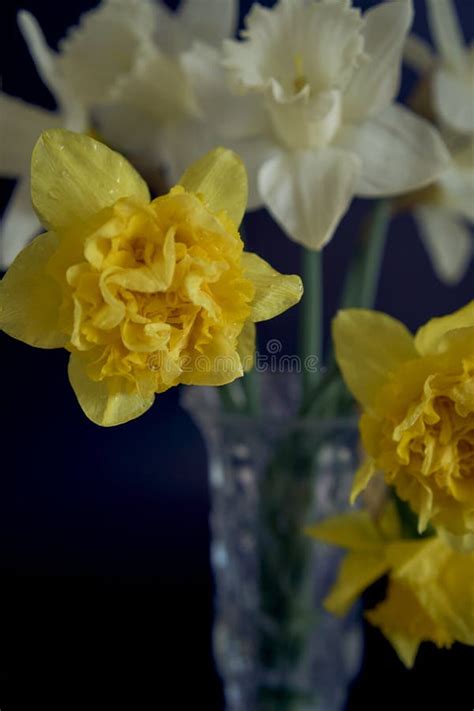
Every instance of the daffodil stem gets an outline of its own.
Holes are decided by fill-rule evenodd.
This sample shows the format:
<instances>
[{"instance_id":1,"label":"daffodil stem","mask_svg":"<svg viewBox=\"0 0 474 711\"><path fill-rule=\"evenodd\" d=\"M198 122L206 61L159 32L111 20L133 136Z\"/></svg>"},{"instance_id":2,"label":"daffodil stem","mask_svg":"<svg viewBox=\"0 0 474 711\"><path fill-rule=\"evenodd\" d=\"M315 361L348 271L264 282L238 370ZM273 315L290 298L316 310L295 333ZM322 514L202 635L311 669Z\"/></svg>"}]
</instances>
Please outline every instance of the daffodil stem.
<instances>
[{"instance_id":1,"label":"daffodil stem","mask_svg":"<svg viewBox=\"0 0 474 711\"><path fill-rule=\"evenodd\" d=\"M380 200L374 207L367 236L367 242L364 249L362 273L362 281L360 287L359 305L363 308L372 309L375 305L380 278L381 270L391 216L391 203L387 200Z\"/></svg>"},{"instance_id":2,"label":"daffodil stem","mask_svg":"<svg viewBox=\"0 0 474 711\"><path fill-rule=\"evenodd\" d=\"M260 412L260 384L259 375L254 366L254 368L243 375L242 382L246 398L247 412L250 416L258 416Z\"/></svg>"},{"instance_id":3,"label":"daffodil stem","mask_svg":"<svg viewBox=\"0 0 474 711\"><path fill-rule=\"evenodd\" d=\"M218 393L219 393L223 410L227 412L238 412L241 410L242 406L240 399L236 398L236 394L232 386L234 384L228 384L222 386L218 388Z\"/></svg>"},{"instance_id":4,"label":"daffodil stem","mask_svg":"<svg viewBox=\"0 0 474 711\"><path fill-rule=\"evenodd\" d=\"M391 203L387 200L381 200L376 203L362 232L346 278L340 302L340 308L362 308L371 309L375 307L383 259L392 212ZM312 412L321 410L321 404L329 402L330 410L334 413L350 410L350 401L347 397L347 390L337 369L334 353L331 349L327 359L328 372L322 382L313 387L303 404L305 409Z\"/></svg>"},{"instance_id":5,"label":"daffodil stem","mask_svg":"<svg viewBox=\"0 0 474 711\"><path fill-rule=\"evenodd\" d=\"M300 352L302 375L302 384L303 398L319 378L319 371L322 361L323 306L322 271L322 253L304 248L302 256L302 275L304 287L304 293L301 306L300 337Z\"/></svg>"},{"instance_id":6,"label":"daffodil stem","mask_svg":"<svg viewBox=\"0 0 474 711\"><path fill-rule=\"evenodd\" d=\"M391 215L391 205L387 200L377 202L370 217L369 224L362 234L349 270L345 283L341 301L341 308L357 307L366 308L374 308L376 300L383 258Z\"/></svg>"}]
</instances>

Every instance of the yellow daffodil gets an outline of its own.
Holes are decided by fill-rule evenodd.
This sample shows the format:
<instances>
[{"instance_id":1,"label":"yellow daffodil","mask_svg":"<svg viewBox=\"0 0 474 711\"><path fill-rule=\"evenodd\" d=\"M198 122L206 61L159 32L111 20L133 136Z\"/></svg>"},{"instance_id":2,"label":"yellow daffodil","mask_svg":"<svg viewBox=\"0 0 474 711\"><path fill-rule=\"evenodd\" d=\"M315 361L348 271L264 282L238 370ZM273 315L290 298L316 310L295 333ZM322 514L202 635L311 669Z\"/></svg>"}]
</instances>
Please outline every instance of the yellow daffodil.
<instances>
[{"instance_id":1,"label":"yellow daffodil","mask_svg":"<svg viewBox=\"0 0 474 711\"><path fill-rule=\"evenodd\" d=\"M326 520L309 528L308 533L317 539L345 548L348 552L342 563L338 578L324 603L328 610L337 615L343 615L363 590L383 575L389 574L388 594L385 600L366 614L370 622L379 628L388 639L405 665L412 668L421 641L430 641L441 647L449 647L455 641L474 646L474 553L457 552L440 537L435 537L418 540L401 540L400 526L394 506L390 504L379 521L372 520L367 512L359 511Z\"/></svg>"},{"instance_id":2,"label":"yellow daffodil","mask_svg":"<svg viewBox=\"0 0 474 711\"><path fill-rule=\"evenodd\" d=\"M347 385L364 409L360 424L362 439L368 458L357 474L352 493L352 500L363 490L378 470L383 471L387 483L394 486L400 498L407 501L418 514L420 532L425 529L429 521L459 536L474 532L474 301L462 309L448 316L431 320L413 336L400 322L382 313L356 309L341 311L334 320L333 331L337 360Z\"/></svg>"},{"instance_id":3,"label":"yellow daffodil","mask_svg":"<svg viewBox=\"0 0 474 711\"><path fill-rule=\"evenodd\" d=\"M303 291L299 276L281 276L256 255L244 252L238 229L246 206L247 180L242 161L230 151L218 148L191 166L170 193L151 201L146 184L123 157L91 138L55 128L42 134L32 156L32 201L42 223L47 230L22 251L0 283L0 327L10 335L34 346L45 348L63 347L70 351L69 378L83 410L92 421L108 427L136 418L151 406L156 395L179 383L213 385L227 384L243 374L244 366L250 364L254 346L254 322L273 317L298 302Z\"/></svg>"}]
</instances>

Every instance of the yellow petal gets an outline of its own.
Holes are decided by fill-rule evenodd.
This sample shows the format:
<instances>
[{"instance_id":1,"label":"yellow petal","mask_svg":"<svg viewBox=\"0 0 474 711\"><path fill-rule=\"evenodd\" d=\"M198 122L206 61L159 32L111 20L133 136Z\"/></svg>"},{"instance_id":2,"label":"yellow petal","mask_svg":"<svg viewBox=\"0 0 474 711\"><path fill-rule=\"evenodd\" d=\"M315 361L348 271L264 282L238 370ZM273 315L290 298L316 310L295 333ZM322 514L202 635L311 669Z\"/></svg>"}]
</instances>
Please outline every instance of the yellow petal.
<instances>
[{"instance_id":1,"label":"yellow petal","mask_svg":"<svg viewBox=\"0 0 474 711\"><path fill-rule=\"evenodd\" d=\"M409 669L413 668L416 658L420 642L418 639L411 638L401 633L392 632L387 634L387 639L392 645L403 664Z\"/></svg>"},{"instance_id":2,"label":"yellow petal","mask_svg":"<svg viewBox=\"0 0 474 711\"><path fill-rule=\"evenodd\" d=\"M306 532L311 536L326 543L337 545L350 550L365 550L383 545L384 541L367 511L355 511L332 517L307 527Z\"/></svg>"},{"instance_id":3,"label":"yellow petal","mask_svg":"<svg viewBox=\"0 0 474 711\"><path fill-rule=\"evenodd\" d=\"M211 212L216 213L225 211L236 226L240 225L246 209L248 193L248 183L246 169L241 159L230 150L223 148L216 148L191 165L178 182L189 192L198 194L202 196Z\"/></svg>"},{"instance_id":4,"label":"yellow petal","mask_svg":"<svg viewBox=\"0 0 474 711\"><path fill-rule=\"evenodd\" d=\"M251 319L255 322L267 320L279 315L299 302L303 294L303 285L300 277L296 275L283 275L276 271L266 262L255 254L244 252L242 258L245 275L255 286L256 292L251 306L252 310Z\"/></svg>"},{"instance_id":5,"label":"yellow petal","mask_svg":"<svg viewBox=\"0 0 474 711\"><path fill-rule=\"evenodd\" d=\"M386 380L389 374L405 361L417 356L412 336L403 324L387 315L379 312L361 309L347 309L339 312L333 322L333 335L337 360L346 383L357 400L365 407L370 408L379 388Z\"/></svg>"},{"instance_id":6,"label":"yellow petal","mask_svg":"<svg viewBox=\"0 0 474 711\"><path fill-rule=\"evenodd\" d=\"M392 540L396 540L402 538L402 527L396 504L393 500L389 500L386 505L383 512L378 521L378 526L385 539Z\"/></svg>"},{"instance_id":7,"label":"yellow petal","mask_svg":"<svg viewBox=\"0 0 474 711\"><path fill-rule=\"evenodd\" d=\"M440 647L449 646L454 641L444 626L437 624L432 618L429 612L410 588L403 584L391 580L389 585L387 598L375 608L366 614L367 619L374 625L380 628L383 633L392 644L403 663L409 668L413 666L419 644L423 641L432 641Z\"/></svg>"},{"instance_id":8,"label":"yellow petal","mask_svg":"<svg viewBox=\"0 0 474 711\"><path fill-rule=\"evenodd\" d=\"M254 365L256 345L256 329L255 325L252 321L248 320L245 324L239 337L237 350L241 361L244 372L247 372L252 369Z\"/></svg>"},{"instance_id":9,"label":"yellow petal","mask_svg":"<svg viewBox=\"0 0 474 711\"><path fill-rule=\"evenodd\" d=\"M85 135L60 129L52 129L42 133L33 151L31 169L32 201L40 220L48 229L61 230L88 219L106 207L113 205L120 198L130 197L142 202L149 202L149 192L145 183L127 160L101 143Z\"/></svg>"},{"instance_id":10,"label":"yellow petal","mask_svg":"<svg viewBox=\"0 0 474 711\"><path fill-rule=\"evenodd\" d=\"M180 378L180 382L187 385L196 385L217 386L230 383L243 375L242 363L238 353L231 342L222 335L217 334L211 342L201 347L201 353L195 355L186 363L186 367Z\"/></svg>"},{"instance_id":11,"label":"yellow petal","mask_svg":"<svg viewBox=\"0 0 474 711\"><path fill-rule=\"evenodd\" d=\"M60 348L66 343L67 337L58 330L59 309L61 302L61 292L59 286L45 271L46 264L57 247L57 236L51 232L36 237L16 258L0 283L0 328L13 337L30 345L42 348Z\"/></svg>"},{"instance_id":12,"label":"yellow petal","mask_svg":"<svg viewBox=\"0 0 474 711\"><path fill-rule=\"evenodd\" d=\"M420 615L420 608L415 598L409 596L407 606L400 610L399 605L393 602L393 598L388 598L371 611L367 612L365 616L371 624L379 628L391 644L402 662L408 668L412 668L414 664L420 643L422 639L404 630L402 622L398 630L396 626L396 619L397 615L403 616L409 614L415 614Z\"/></svg>"},{"instance_id":13,"label":"yellow petal","mask_svg":"<svg viewBox=\"0 0 474 711\"><path fill-rule=\"evenodd\" d=\"M344 615L364 590L370 585L386 573L388 568L383 551L374 551L372 552L358 552L348 554L341 564L337 580L324 602L324 607L333 614L340 616Z\"/></svg>"},{"instance_id":14,"label":"yellow petal","mask_svg":"<svg viewBox=\"0 0 474 711\"><path fill-rule=\"evenodd\" d=\"M474 552L474 533L469 533L462 535L456 535L445 529L438 527L437 530L439 537L443 540L455 551L462 553L470 553Z\"/></svg>"},{"instance_id":15,"label":"yellow petal","mask_svg":"<svg viewBox=\"0 0 474 711\"><path fill-rule=\"evenodd\" d=\"M403 579L415 585L426 585L430 580L434 579L440 566L449 554L449 550L440 539L433 537L432 538L405 540L389 544L387 548L387 558L392 569L392 577L399 579Z\"/></svg>"},{"instance_id":16,"label":"yellow petal","mask_svg":"<svg viewBox=\"0 0 474 711\"><path fill-rule=\"evenodd\" d=\"M435 581L416 589L417 596L438 626L446 630L447 634L454 639L468 645L474 645L474 554L452 552L439 569Z\"/></svg>"},{"instance_id":17,"label":"yellow petal","mask_svg":"<svg viewBox=\"0 0 474 711\"><path fill-rule=\"evenodd\" d=\"M422 355L436 352L443 338L449 331L469 327L474 327L474 300L462 308L449 315L432 319L418 330L415 336L415 346L418 352Z\"/></svg>"},{"instance_id":18,"label":"yellow petal","mask_svg":"<svg viewBox=\"0 0 474 711\"><path fill-rule=\"evenodd\" d=\"M154 400L154 395L141 396L135 385L124 378L118 377L107 378L99 382L94 381L89 378L86 371L87 361L84 354L74 354L70 356L68 371L69 379L80 405L86 416L96 424L107 427L123 424L140 416L150 408Z\"/></svg>"},{"instance_id":19,"label":"yellow petal","mask_svg":"<svg viewBox=\"0 0 474 711\"><path fill-rule=\"evenodd\" d=\"M359 468L355 476L350 495L350 503L353 504L361 492L365 490L369 482L376 473L375 466L372 459L367 459Z\"/></svg>"}]
</instances>

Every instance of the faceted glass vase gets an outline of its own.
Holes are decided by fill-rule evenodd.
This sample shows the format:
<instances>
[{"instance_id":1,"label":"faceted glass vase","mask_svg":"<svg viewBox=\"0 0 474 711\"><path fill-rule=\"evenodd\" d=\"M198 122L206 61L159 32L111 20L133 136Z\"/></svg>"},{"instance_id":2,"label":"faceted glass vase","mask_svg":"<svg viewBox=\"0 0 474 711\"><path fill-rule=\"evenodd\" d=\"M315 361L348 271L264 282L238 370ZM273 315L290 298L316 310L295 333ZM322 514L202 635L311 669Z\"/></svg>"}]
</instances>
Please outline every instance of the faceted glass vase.
<instances>
[{"instance_id":1,"label":"faceted glass vase","mask_svg":"<svg viewBox=\"0 0 474 711\"><path fill-rule=\"evenodd\" d=\"M215 661L223 682L227 711L343 711L349 686L360 669L363 651L361 609L353 609L345 618L339 619L326 612L321 604L336 577L343 552L334 547L319 543L305 534L304 525L349 510L349 493L359 458L357 425L354 419L303 420L290 416L295 403L278 397L278 388L270 387L265 402L268 415L254 418L222 411L217 390L209 388L188 388L182 402L199 427L207 446L211 505L211 560L215 583L215 614L213 641Z\"/></svg>"}]
</instances>

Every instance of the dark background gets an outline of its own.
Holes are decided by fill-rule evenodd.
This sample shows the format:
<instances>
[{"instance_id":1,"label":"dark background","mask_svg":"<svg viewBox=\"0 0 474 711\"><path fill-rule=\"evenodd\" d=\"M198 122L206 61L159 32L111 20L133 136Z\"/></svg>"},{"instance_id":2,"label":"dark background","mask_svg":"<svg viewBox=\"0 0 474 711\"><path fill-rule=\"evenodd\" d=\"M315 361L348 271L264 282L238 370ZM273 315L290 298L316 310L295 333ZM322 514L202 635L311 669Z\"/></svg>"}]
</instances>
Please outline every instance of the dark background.
<instances>
[{"instance_id":1,"label":"dark background","mask_svg":"<svg viewBox=\"0 0 474 711\"><path fill-rule=\"evenodd\" d=\"M222 695L211 657L212 584L208 558L209 538L205 448L196 427L179 406L177 389L159 397L153 409L139 420L111 430L100 429L84 419L66 379L66 352L34 350L0 333L1 382L0 579L0 711L101 709L222 711ZM444 702L457 711L470 711L474 704L473 649L456 646L449 653L424 644L413 672L406 671L380 633L367 627L365 664L353 688L348 709L391 708L439 708ZM384 263L377 307L401 319L413 330L430 317L457 309L474 296L474 269L458 287L444 287L436 280L409 215L394 220ZM2 70L4 91L53 109L54 103L41 83L16 25L16 10L23 8L33 11L52 46L93 2L72 0L64 4L44 1L2 4ZM368 203L356 201L325 252L326 322L334 312L344 271ZM287 240L262 212L249 218L251 246L285 272L298 271L298 248ZM295 309L260 331L261 348L267 337L280 337L289 353L295 348ZM474 3L470 0L456 1L467 36L472 39ZM415 0L417 33L428 38L423 0ZM3 180L1 197L4 204L14 184ZM412 77L406 75L402 93L407 95ZM381 592L380 585L369 593L374 601ZM364 9L376 3L363 1L355 3Z\"/></svg>"}]
</instances>

